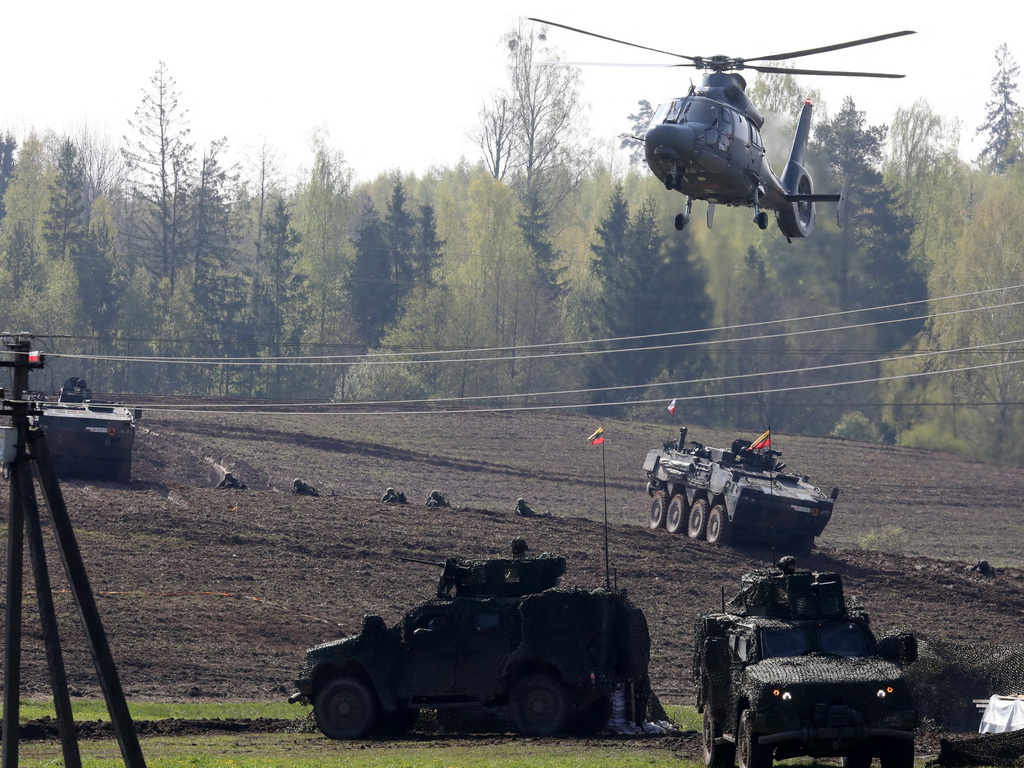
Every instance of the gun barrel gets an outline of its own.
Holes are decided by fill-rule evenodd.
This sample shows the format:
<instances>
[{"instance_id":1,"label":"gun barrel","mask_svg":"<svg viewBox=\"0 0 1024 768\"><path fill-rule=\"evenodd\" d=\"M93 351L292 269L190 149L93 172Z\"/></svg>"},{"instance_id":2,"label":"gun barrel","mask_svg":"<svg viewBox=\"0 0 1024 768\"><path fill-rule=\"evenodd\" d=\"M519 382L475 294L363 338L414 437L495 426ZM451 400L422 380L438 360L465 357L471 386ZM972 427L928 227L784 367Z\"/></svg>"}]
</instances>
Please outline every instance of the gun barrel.
<instances>
[{"instance_id":1,"label":"gun barrel","mask_svg":"<svg viewBox=\"0 0 1024 768\"><path fill-rule=\"evenodd\" d=\"M402 556L397 556L397 559L404 561L425 564L440 568L443 568L445 564L444 562L433 561L421 558Z\"/></svg>"}]
</instances>

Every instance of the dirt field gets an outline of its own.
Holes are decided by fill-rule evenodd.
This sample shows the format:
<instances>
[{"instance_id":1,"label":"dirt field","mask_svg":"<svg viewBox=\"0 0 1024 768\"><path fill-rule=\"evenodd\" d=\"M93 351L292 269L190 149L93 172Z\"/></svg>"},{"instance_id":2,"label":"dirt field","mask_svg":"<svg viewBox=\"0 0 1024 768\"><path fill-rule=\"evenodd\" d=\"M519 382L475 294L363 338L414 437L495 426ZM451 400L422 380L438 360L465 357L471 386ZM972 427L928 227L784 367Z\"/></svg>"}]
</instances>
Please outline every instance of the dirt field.
<instances>
[{"instance_id":1,"label":"dirt field","mask_svg":"<svg viewBox=\"0 0 1024 768\"><path fill-rule=\"evenodd\" d=\"M511 538L525 536L533 552L552 551L568 558L567 586L595 587L605 582L601 449L586 444L594 420L557 414L394 417L200 416L146 412L136 451L135 479L130 487L66 482L63 487L125 690L129 697L267 699L289 695L306 647L356 630L363 613L380 613L389 624L435 590L436 569L398 560L400 554L440 561L447 555L481 557L504 552ZM1019 642L1024 603L1020 526L1024 473L925 451L773 435L791 469L808 474L825 488L842 487L835 520L804 567L843 573L848 594L859 595L871 612L877 635L896 627L963 643ZM690 702L688 659L693 618L735 593L740 575L771 560L772 550L718 548L647 528L642 462L647 449L672 436L668 428L605 421L610 576L647 614L653 637L652 683L665 701ZM56 595L69 675L74 695L100 695L68 593L63 590ZM27 694L48 694L45 663L30 594L26 601L23 686ZM853 545L862 531L897 524L908 534L905 557L863 550ZM389 484L409 494L409 506L385 506L376 500ZM521 519L510 513L517 495L552 518ZM305 498L288 491L296 476L332 495ZM428 510L421 504L433 487L441 490L456 507ZM996 578L986 578L966 568L984 557L1001 568ZM215 489L225 468L249 486L246 490ZM726 445L735 435L690 433L710 445ZM55 552L50 555L55 591L65 588Z\"/></svg>"}]
</instances>

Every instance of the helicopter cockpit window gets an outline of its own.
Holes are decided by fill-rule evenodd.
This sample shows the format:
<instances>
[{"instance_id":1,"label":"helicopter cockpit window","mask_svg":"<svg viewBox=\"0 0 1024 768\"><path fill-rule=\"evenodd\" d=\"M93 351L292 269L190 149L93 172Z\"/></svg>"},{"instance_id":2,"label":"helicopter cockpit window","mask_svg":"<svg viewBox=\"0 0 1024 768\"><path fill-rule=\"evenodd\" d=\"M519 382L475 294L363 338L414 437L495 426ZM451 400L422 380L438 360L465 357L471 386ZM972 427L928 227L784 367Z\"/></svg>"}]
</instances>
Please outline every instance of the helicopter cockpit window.
<instances>
[{"instance_id":1,"label":"helicopter cockpit window","mask_svg":"<svg viewBox=\"0 0 1024 768\"><path fill-rule=\"evenodd\" d=\"M675 102L666 102L659 105L650 122L649 127L659 125L666 121L666 116L669 110Z\"/></svg>"},{"instance_id":2,"label":"helicopter cockpit window","mask_svg":"<svg viewBox=\"0 0 1024 768\"><path fill-rule=\"evenodd\" d=\"M670 123L674 123L679 121L680 114L684 103L682 100L671 102L671 103L663 122Z\"/></svg>"},{"instance_id":3,"label":"helicopter cockpit window","mask_svg":"<svg viewBox=\"0 0 1024 768\"><path fill-rule=\"evenodd\" d=\"M763 148L762 140L759 132L752 122L750 125L751 138L751 142L755 147L759 149Z\"/></svg>"},{"instance_id":4,"label":"helicopter cockpit window","mask_svg":"<svg viewBox=\"0 0 1024 768\"><path fill-rule=\"evenodd\" d=\"M715 126L717 122L718 112L716 105L712 102L698 99L692 99L688 104L684 116L684 122L701 124L707 126Z\"/></svg>"},{"instance_id":5,"label":"helicopter cockpit window","mask_svg":"<svg viewBox=\"0 0 1024 768\"><path fill-rule=\"evenodd\" d=\"M736 128L735 126L734 136L740 140L745 142L749 140L749 130L747 126L747 122L740 113L736 113L735 116Z\"/></svg>"}]
</instances>

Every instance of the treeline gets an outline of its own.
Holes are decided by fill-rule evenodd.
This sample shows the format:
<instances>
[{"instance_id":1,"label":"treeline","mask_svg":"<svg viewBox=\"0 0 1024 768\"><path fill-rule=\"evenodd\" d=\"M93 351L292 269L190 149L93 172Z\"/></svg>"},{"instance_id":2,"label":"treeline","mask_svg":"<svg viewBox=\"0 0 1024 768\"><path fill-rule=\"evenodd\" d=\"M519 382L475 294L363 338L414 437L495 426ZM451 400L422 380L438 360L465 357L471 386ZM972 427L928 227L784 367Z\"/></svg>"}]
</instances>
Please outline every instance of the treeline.
<instances>
[{"instance_id":1,"label":"treeline","mask_svg":"<svg viewBox=\"0 0 1024 768\"><path fill-rule=\"evenodd\" d=\"M960 125L942 119L921 101L898 111L889 126L869 125L850 99L832 114L820 109L809 155L819 191L834 189L845 170L853 176L847 224L839 230L829 206L820 206L813 237L789 244L774 227L762 233L746 209L719 210L711 232L698 219L680 234L671 223L684 201L637 164L624 165L585 139L575 68L532 66L552 54L534 33L520 28L509 33L509 83L482 110L476 135L482 159L418 176L395 173L362 183L323 134L312 141L312 161L299 179L287 178L266 146L242 167L225 163L227 140L195 148L171 73L159 65L122 141L47 132L0 136L0 301L3 330L35 332L55 354L45 388L58 387L64 376L82 375L96 391L344 402L430 400L459 406L594 405L603 413L661 418L668 399L680 398L682 422L826 434L962 450L1007 462L1024 460L1019 403L1024 315L1017 306L1024 278L1024 173L1020 163L1022 129L1012 58L1000 48L991 113L977 118L988 141L977 164L959 159ZM782 168L803 93L793 77L756 82L751 98L774 112L764 133L775 168ZM643 102L633 119L642 123L651 107Z\"/></svg>"}]
</instances>

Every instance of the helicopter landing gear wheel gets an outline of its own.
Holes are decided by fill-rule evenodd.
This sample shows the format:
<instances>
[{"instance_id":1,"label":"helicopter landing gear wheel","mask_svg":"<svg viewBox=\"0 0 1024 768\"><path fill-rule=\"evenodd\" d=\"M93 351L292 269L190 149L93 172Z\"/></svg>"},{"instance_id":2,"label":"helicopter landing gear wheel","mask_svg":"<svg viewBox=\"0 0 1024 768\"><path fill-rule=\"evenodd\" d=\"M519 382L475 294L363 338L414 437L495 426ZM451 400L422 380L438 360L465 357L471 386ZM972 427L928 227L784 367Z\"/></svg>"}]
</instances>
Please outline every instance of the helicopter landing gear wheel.
<instances>
[{"instance_id":1,"label":"helicopter landing gear wheel","mask_svg":"<svg viewBox=\"0 0 1024 768\"><path fill-rule=\"evenodd\" d=\"M687 217L682 213L676 215L674 223L676 231L682 231L685 227L687 223Z\"/></svg>"},{"instance_id":2,"label":"helicopter landing gear wheel","mask_svg":"<svg viewBox=\"0 0 1024 768\"><path fill-rule=\"evenodd\" d=\"M667 173L665 177L664 182L665 186L668 191L674 190L676 186L676 179L675 174L671 173Z\"/></svg>"},{"instance_id":3,"label":"helicopter landing gear wheel","mask_svg":"<svg viewBox=\"0 0 1024 768\"><path fill-rule=\"evenodd\" d=\"M767 211L759 211L756 215L755 219L756 225L762 230L766 230L769 225L769 217Z\"/></svg>"}]
</instances>

